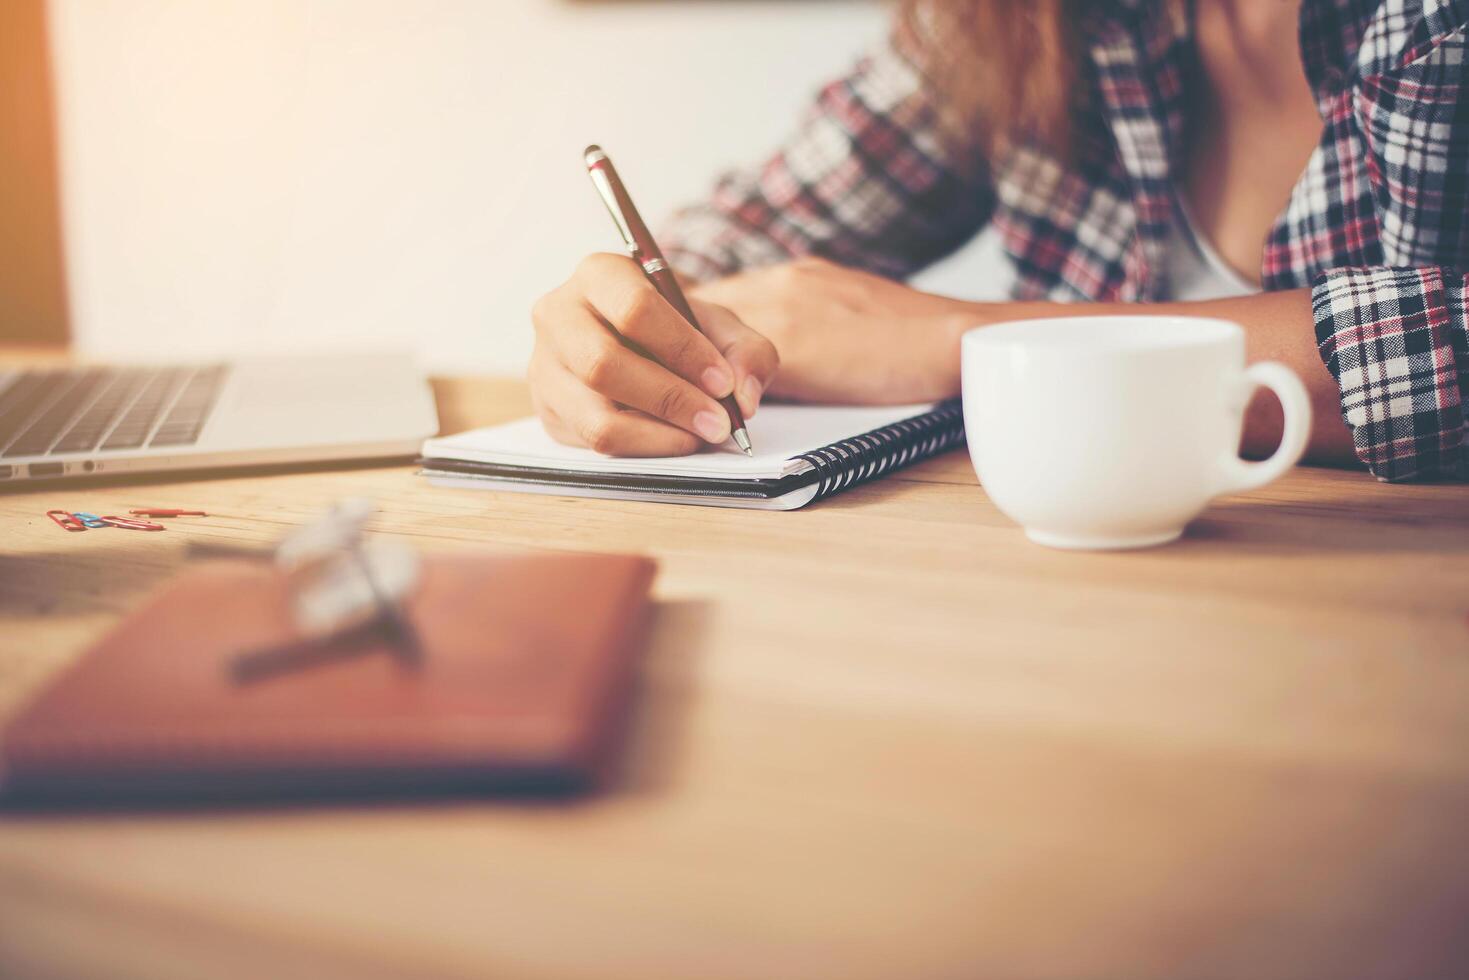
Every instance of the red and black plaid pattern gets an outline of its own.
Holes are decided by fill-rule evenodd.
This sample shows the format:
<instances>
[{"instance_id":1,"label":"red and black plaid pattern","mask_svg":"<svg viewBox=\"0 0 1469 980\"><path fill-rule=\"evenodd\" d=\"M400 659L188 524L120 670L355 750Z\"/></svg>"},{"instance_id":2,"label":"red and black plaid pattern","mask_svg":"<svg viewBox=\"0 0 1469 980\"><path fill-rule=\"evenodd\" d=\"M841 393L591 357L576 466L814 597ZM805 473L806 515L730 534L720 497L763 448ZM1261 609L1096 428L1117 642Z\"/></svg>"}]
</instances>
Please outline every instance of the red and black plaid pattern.
<instances>
[{"instance_id":1,"label":"red and black plaid pattern","mask_svg":"<svg viewBox=\"0 0 1469 980\"><path fill-rule=\"evenodd\" d=\"M862 59L848 76L821 89L794 136L763 167L722 177L708 203L681 211L661 241L670 260L685 276L708 278L801 255L818 255L895 278L903 277L961 246L989 216L991 195L983 174L959 166L942 151L931 102L919 94L918 78L907 59L889 46Z\"/></svg>"},{"instance_id":2,"label":"red and black plaid pattern","mask_svg":"<svg viewBox=\"0 0 1469 980\"><path fill-rule=\"evenodd\" d=\"M1433 476L1465 476L1464 413L1465 393L1469 391L1469 333L1465 329L1469 277L1440 268L1377 268L1333 270L1313 293L1313 306L1322 356L1341 387L1343 414L1353 433L1357 454L1373 472L1386 479L1402 480Z\"/></svg>"},{"instance_id":3,"label":"red and black plaid pattern","mask_svg":"<svg viewBox=\"0 0 1469 980\"><path fill-rule=\"evenodd\" d=\"M1194 56L1190 6L1151 0L1100 0L1085 5L1087 109L1076 118L1076 149L1066 162L1023 142L987 164L954 157L937 135L934 98L896 44L883 45L822 91L786 145L762 167L724 177L710 200L678 214L667 234L670 257L683 274L702 279L810 253L895 278L904 278L956 248L993 221L1016 271L1014 297L1075 301L1167 299L1165 249L1180 216L1177 185ZM1302 0L1302 58L1324 122L1322 139L1267 240L1260 277L1266 290L1313 287L1316 332L1323 360L1342 387L1342 409L1363 463L1381 479L1469 478L1464 406L1469 403L1469 349L1465 273L1469 268L1469 110L1466 30L1469 0Z\"/></svg>"}]
</instances>

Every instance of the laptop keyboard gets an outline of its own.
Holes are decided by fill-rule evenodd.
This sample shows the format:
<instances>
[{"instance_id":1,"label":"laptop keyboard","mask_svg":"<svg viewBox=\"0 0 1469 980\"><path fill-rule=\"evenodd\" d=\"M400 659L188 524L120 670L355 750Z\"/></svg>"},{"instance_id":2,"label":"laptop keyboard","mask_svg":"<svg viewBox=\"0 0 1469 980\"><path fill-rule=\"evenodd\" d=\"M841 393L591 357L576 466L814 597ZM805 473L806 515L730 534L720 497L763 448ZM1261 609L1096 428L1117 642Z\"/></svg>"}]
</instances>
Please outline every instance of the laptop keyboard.
<instances>
[{"instance_id":1,"label":"laptop keyboard","mask_svg":"<svg viewBox=\"0 0 1469 980\"><path fill-rule=\"evenodd\" d=\"M199 437L228 371L224 364L199 367L151 368L93 368L22 372L0 394L0 457L9 457L192 445Z\"/></svg>"}]
</instances>

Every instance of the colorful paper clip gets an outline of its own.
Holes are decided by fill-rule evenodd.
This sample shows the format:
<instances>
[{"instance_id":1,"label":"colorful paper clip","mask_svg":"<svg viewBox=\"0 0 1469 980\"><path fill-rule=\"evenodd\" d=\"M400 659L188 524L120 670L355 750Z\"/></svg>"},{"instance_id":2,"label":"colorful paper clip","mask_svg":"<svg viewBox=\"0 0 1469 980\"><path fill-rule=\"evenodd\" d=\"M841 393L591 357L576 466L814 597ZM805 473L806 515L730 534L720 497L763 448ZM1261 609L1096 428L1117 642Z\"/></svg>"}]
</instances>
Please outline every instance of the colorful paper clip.
<instances>
[{"instance_id":1,"label":"colorful paper clip","mask_svg":"<svg viewBox=\"0 0 1469 980\"><path fill-rule=\"evenodd\" d=\"M84 523L78 520L68 511L56 509L46 511L48 517L65 530L72 532L86 531L87 527Z\"/></svg>"},{"instance_id":2,"label":"colorful paper clip","mask_svg":"<svg viewBox=\"0 0 1469 980\"><path fill-rule=\"evenodd\" d=\"M86 528L99 528L109 526L108 522L94 514L86 512L73 512L71 516L82 523Z\"/></svg>"},{"instance_id":3,"label":"colorful paper clip","mask_svg":"<svg viewBox=\"0 0 1469 980\"><path fill-rule=\"evenodd\" d=\"M100 519L107 524L114 527L147 531L162 531L167 529L164 525L148 521L112 516L108 515Z\"/></svg>"}]
</instances>

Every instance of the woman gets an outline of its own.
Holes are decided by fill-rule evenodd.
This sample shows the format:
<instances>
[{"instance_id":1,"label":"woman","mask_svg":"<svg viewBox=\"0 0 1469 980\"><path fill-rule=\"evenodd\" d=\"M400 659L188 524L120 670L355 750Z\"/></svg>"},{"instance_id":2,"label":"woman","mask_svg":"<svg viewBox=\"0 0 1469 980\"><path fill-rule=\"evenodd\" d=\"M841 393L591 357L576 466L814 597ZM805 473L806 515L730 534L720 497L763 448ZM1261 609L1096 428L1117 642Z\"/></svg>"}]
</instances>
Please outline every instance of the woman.
<instances>
[{"instance_id":1,"label":"woman","mask_svg":"<svg viewBox=\"0 0 1469 980\"><path fill-rule=\"evenodd\" d=\"M529 372L538 411L554 437L616 455L678 455L728 438L727 420L714 399L732 391L748 417L765 394L800 400L901 403L954 396L959 390L958 337L974 325L1024 318L1137 311L1225 317L1245 327L1249 358L1285 361L1305 380L1317 410L1307 458L1328 463L1359 461L1382 480L1469 477L1464 405L1469 399L1469 117L1468 0L1193 0L908 0L890 42L822 91L791 141L760 169L723 179L710 201L681 213L662 239L709 336L700 337L656 295L625 256L593 255L536 306L537 345ZM963 244L987 223L996 225L1017 275L1011 303L972 303L921 293L898 281ZM1257 398L1246 415L1245 452L1271 452L1282 424L1276 403ZM618 340L631 340L657 355L666 369L634 354Z\"/></svg>"}]
</instances>

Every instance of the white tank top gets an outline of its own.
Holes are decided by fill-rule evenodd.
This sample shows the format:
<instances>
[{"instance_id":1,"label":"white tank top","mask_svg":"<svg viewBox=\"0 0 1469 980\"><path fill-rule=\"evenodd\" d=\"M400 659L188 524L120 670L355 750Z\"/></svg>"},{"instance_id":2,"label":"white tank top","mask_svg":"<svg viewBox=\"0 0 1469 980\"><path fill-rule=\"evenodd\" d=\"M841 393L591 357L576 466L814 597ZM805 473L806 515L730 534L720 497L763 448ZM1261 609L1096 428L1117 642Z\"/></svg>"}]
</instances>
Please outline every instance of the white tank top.
<instances>
[{"instance_id":1,"label":"white tank top","mask_svg":"<svg viewBox=\"0 0 1469 980\"><path fill-rule=\"evenodd\" d=\"M1260 288L1245 280L1216 253L1205 237L1199 234L1188 208L1180 202L1181 220L1175 226L1167 252L1166 268L1169 298L1176 301L1195 301L1253 295L1261 292Z\"/></svg>"}]
</instances>

